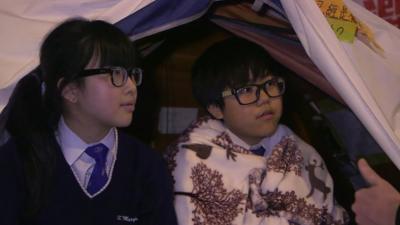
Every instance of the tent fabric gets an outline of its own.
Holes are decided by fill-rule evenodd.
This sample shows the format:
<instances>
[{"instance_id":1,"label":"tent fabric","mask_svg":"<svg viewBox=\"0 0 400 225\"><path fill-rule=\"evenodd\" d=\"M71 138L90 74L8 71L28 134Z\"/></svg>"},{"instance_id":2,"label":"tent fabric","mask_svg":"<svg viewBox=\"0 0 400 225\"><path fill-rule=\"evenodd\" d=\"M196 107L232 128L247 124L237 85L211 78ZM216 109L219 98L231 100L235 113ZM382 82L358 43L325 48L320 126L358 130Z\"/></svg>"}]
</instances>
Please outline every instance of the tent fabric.
<instances>
[{"instance_id":1,"label":"tent fabric","mask_svg":"<svg viewBox=\"0 0 400 225\"><path fill-rule=\"evenodd\" d=\"M323 15L314 1L304 1L282 0L281 2L293 27L308 55L330 83L342 97L346 103L357 116L398 168L400 168L400 88L400 48L400 31L392 25L381 19L352 1L345 1L346 5L356 18L360 20L370 27L375 34L375 40L384 50L384 55L382 56L374 51L367 45L357 38L353 43L339 42Z\"/></svg>"},{"instance_id":2,"label":"tent fabric","mask_svg":"<svg viewBox=\"0 0 400 225\"><path fill-rule=\"evenodd\" d=\"M204 15L215 0L198 0L194 1L186 0L158 0L144 9L130 15L117 23L116 26L118 27L130 36L131 40L135 40L161 32L187 23L197 19Z\"/></svg>"},{"instance_id":3,"label":"tent fabric","mask_svg":"<svg viewBox=\"0 0 400 225\"><path fill-rule=\"evenodd\" d=\"M68 18L78 16L90 19L102 19L114 23L122 19L135 12L154 1L155 0L91 0L87 1L79 0L71 0L67 1L59 0L44 0L40 1L22 0L2 0L0 3L0 25L1 35L0 50L0 67L2 71L0 78L0 110L1 112L7 103L13 89L19 79L33 70L38 64L38 54L41 40L55 25Z\"/></svg>"},{"instance_id":4,"label":"tent fabric","mask_svg":"<svg viewBox=\"0 0 400 225\"><path fill-rule=\"evenodd\" d=\"M268 7L272 7L267 10L264 15L261 13L256 13L263 11L265 4L262 0L257 0L252 4L245 2L240 2L233 4L219 6L215 11L214 14L234 19L238 19L256 24L261 24L279 27L288 29L292 29L291 28L290 24L285 15L280 11L275 10L276 6L272 3L268 3ZM295 38L294 30L293 35ZM272 12L278 12L276 13L270 13Z\"/></svg>"}]
</instances>

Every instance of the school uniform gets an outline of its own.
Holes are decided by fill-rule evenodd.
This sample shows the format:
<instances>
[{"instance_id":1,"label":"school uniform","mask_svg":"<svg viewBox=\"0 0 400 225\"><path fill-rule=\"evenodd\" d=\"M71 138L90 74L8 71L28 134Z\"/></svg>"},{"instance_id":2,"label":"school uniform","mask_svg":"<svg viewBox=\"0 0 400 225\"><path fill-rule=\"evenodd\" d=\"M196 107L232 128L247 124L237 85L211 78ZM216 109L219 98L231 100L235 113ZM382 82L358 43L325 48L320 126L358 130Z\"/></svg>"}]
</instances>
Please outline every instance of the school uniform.
<instances>
[{"instance_id":1,"label":"school uniform","mask_svg":"<svg viewBox=\"0 0 400 225\"><path fill-rule=\"evenodd\" d=\"M107 155L106 171L108 176L107 183L95 193L90 193L86 190L93 168L93 162L83 151L78 149L70 154L65 154L65 148L73 148L80 145L67 141L71 136L65 136L65 131L59 128L56 134L57 140L60 145L56 150L56 165L54 172L54 180L51 190L48 194L48 201L41 210L37 218L26 224L51 225L83 225L142 224L147 225L176 224L176 216L173 208L172 185L163 160L157 153L135 139L120 132L116 129L112 129L101 142L109 148ZM23 212L24 202L26 193L21 161L17 154L15 141L12 137L5 145L0 148L0 177L2 181L0 191L3 195L0 199L0 225L11 225L18 224L18 220Z\"/></svg>"}]
</instances>

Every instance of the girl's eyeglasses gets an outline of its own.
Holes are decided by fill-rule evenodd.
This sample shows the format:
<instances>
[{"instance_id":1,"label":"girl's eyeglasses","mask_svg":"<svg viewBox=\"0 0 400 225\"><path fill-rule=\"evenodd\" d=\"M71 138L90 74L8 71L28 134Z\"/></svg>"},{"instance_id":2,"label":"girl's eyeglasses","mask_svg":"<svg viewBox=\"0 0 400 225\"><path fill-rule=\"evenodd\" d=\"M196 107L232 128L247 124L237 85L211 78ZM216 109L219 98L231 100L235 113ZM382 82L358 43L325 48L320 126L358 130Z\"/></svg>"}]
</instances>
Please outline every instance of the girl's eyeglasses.
<instances>
[{"instance_id":1,"label":"girl's eyeglasses","mask_svg":"<svg viewBox=\"0 0 400 225\"><path fill-rule=\"evenodd\" d=\"M80 72L78 76L79 77L84 77L102 74L109 74L111 77L112 84L116 87L120 87L124 85L127 81L128 77L129 77L134 81L136 86L140 86L142 82L142 69L138 68L124 69L126 68L120 67L108 67L106 68L86 69Z\"/></svg>"}]
</instances>

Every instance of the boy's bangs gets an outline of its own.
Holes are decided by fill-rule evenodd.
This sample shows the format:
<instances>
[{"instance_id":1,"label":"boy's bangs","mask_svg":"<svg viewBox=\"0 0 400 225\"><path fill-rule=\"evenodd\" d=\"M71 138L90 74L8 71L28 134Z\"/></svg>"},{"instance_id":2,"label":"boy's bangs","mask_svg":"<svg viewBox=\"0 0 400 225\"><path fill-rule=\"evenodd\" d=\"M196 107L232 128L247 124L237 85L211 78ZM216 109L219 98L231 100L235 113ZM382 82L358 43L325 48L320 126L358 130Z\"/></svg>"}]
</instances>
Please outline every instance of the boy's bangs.
<instances>
[{"instance_id":1,"label":"boy's bangs","mask_svg":"<svg viewBox=\"0 0 400 225\"><path fill-rule=\"evenodd\" d=\"M273 67L274 63L268 62L266 61L273 61L273 59L267 58L265 58L261 56L260 56L256 58L253 58L248 67L250 72L249 75L250 82L254 83L258 81L263 79L272 74L275 74L275 71Z\"/></svg>"},{"instance_id":2,"label":"boy's bangs","mask_svg":"<svg viewBox=\"0 0 400 225\"><path fill-rule=\"evenodd\" d=\"M250 63L243 64L243 65L232 70L230 69L231 76L229 76L228 86L232 88L238 88L248 84L253 84L271 74L271 72L267 67L266 63L258 62L248 62ZM243 74L247 74L247 76L243 76Z\"/></svg>"}]
</instances>

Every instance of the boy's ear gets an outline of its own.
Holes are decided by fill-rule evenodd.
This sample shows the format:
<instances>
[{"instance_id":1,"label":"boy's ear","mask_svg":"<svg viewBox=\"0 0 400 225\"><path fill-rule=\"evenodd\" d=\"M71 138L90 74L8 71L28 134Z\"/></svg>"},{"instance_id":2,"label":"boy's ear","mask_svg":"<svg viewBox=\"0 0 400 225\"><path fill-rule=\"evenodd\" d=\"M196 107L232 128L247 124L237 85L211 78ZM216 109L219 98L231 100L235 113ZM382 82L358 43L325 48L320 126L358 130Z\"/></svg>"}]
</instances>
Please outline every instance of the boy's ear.
<instances>
[{"instance_id":1,"label":"boy's ear","mask_svg":"<svg viewBox=\"0 0 400 225\"><path fill-rule=\"evenodd\" d=\"M207 106L207 110L214 118L219 119L223 119L224 115L220 107L214 104Z\"/></svg>"},{"instance_id":2,"label":"boy's ear","mask_svg":"<svg viewBox=\"0 0 400 225\"><path fill-rule=\"evenodd\" d=\"M74 83L69 83L62 87L61 94L64 99L72 103L76 103L78 98L77 99L78 88L76 84ZM57 83L58 88L61 88L61 84L63 80L63 78L61 78Z\"/></svg>"}]
</instances>

